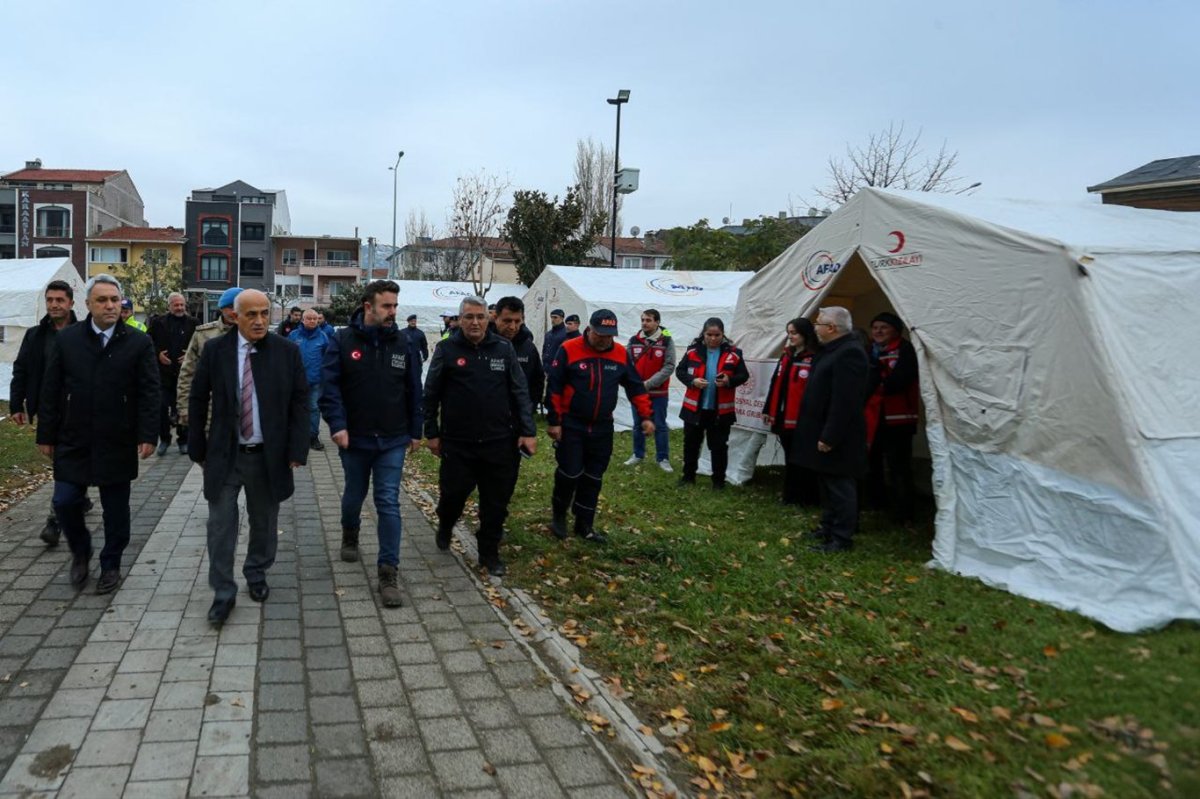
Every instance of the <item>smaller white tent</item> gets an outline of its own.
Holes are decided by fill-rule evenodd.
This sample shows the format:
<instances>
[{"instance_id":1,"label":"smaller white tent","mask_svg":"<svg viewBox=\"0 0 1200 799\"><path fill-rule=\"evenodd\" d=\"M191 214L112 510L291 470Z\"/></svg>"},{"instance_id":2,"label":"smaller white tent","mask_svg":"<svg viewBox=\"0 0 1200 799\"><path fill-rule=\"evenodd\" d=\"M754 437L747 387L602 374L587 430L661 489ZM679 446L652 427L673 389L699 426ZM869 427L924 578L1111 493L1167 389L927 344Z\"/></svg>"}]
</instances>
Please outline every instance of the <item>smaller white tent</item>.
<instances>
[{"instance_id":1,"label":"smaller white tent","mask_svg":"<svg viewBox=\"0 0 1200 799\"><path fill-rule=\"evenodd\" d=\"M21 342L27 330L37 325L45 313L44 291L47 284L54 280L64 280L74 288L77 314L84 316L82 291L84 283L70 259L64 258L10 259L0 260L0 399L7 399L11 380L11 366L18 353Z\"/></svg>"},{"instance_id":2,"label":"smaller white tent","mask_svg":"<svg viewBox=\"0 0 1200 799\"><path fill-rule=\"evenodd\" d=\"M471 282L414 281L397 281L399 287L397 319L403 327L406 317L414 313L418 316L418 327L425 332L432 348L441 335L442 327L440 315L444 312L451 311L457 313L461 300L476 293ZM517 284L495 283L487 292L485 298L489 303L494 303L500 298L506 296L522 297L526 290L524 286Z\"/></svg>"},{"instance_id":3,"label":"smaller white tent","mask_svg":"<svg viewBox=\"0 0 1200 799\"><path fill-rule=\"evenodd\" d=\"M525 294L526 320L540 352L551 309L560 308L567 314L579 314L583 331L592 313L601 308L612 310L618 318L619 341L623 344L639 331L641 312L649 307L660 311L663 325L672 333L678 360L692 339L698 335L705 320L715 316L724 319L728 331L740 287L752 276L752 272L712 271L628 270L593 267L548 266ZM680 383L672 378L668 414L670 427L679 427L678 417L684 390ZM622 392L614 417L618 429L630 429L632 418Z\"/></svg>"}]
</instances>

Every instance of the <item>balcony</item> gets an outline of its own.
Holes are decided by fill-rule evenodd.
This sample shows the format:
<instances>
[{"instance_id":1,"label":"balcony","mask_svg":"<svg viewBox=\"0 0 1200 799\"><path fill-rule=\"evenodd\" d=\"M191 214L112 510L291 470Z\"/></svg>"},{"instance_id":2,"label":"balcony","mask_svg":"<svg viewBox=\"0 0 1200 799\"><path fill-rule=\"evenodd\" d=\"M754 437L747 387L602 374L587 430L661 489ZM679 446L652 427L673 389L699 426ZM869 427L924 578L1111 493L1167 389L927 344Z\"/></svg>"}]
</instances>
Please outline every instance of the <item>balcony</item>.
<instances>
[{"instance_id":1,"label":"balcony","mask_svg":"<svg viewBox=\"0 0 1200 799\"><path fill-rule=\"evenodd\" d=\"M358 261L329 260L321 259L297 259L290 261L286 261L281 264L282 274L289 275L303 274L308 275L316 274L320 270L333 270L343 275L352 272L357 272L361 266Z\"/></svg>"},{"instance_id":2,"label":"balcony","mask_svg":"<svg viewBox=\"0 0 1200 799\"><path fill-rule=\"evenodd\" d=\"M0 235L10 235L15 234L16 230L15 224L0 223Z\"/></svg>"},{"instance_id":3,"label":"balcony","mask_svg":"<svg viewBox=\"0 0 1200 799\"><path fill-rule=\"evenodd\" d=\"M70 238L70 228L67 226L39 226L35 232L35 236L39 238Z\"/></svg>"}]
</instances>

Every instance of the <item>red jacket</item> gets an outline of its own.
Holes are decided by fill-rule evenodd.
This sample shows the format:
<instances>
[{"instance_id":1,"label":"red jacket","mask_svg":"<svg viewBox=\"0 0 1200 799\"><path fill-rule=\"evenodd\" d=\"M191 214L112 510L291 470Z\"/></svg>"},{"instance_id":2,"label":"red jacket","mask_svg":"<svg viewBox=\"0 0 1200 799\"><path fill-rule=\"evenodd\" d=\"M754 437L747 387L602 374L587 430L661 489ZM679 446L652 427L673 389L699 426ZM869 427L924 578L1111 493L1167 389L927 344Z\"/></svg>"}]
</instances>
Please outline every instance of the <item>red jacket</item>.
<instances>
[{"instance_id":1,"label":"red jacket","mask_svg":"<svg viewBox=\"0 0 1200 799\"><path fill-rule=\"evenodd\" d=\"M872 373L868 387L868 398L865 411L868 430L868 445L873 441L875 431L880 423L889 426L917 426L920 416L918 366L915 350L910 342L899 337L871 356Z\"/></svg>"},{"instance_id":2,"label":"red jacket","mask_svg":"<svg viewBox=\"0 0 1200 799\"><path fill-rule=\"evenodd\" d=\"M610 350L603 351L595 350L588 344L586 336L579 336L563 342L547 374L550 396L548 422L550 426L563 425L590 430L596 425L611 426L619 388L623 386L630 403L643 421L652 418L651 403L643 383L631 364L624 346L615 342Z\"/></svg>"},{"instance_id":3,"label":"red jacket","mask_svg":"<svg viewBox=\"0 0 1200 799\"><path fill-rule=\"evenodd\" d=\"M653 341L649 340L640 332L631 338L627 348L634 367L646 386L648 392L651 397L667 397L669 392L670 377L675 368L675 353L672 337L660 328L660 335Z\"/></svg>"},{"instance_id":4,"label":"red jacket","mask_svg":"<svg viewBox=\"0 0 1200 799\"><path fill-rule=\"evenodd\" d=\"M707 346L701 341L695 341L688 349L676 368L676 376L686 387L680 417L686 422L694 421L699 414L703 391L694 385L695 379L715 380L716 374L710 377L705 374L707 367ZM729 386L716 388L716 410L719 416L730 416L735 414L735 404L736 388L749 380L749 373L740 350L727 340L722 343L718 361L717 373L729 375Z\"/></svg>"},{"instance_id":5,"label":"red jacket","mask_svg":"<svg viewBox=\"0 0 1200 799\"><path fill-rule=\"evenodd\" d=\"M767 397L762 414L773 418L771 429L775 432L791 432L796 428L800 413L801 403L811 370L814 354L807 351L794 356L790 348L785 348L771 379Z\"/></svg>"}]
</instances>

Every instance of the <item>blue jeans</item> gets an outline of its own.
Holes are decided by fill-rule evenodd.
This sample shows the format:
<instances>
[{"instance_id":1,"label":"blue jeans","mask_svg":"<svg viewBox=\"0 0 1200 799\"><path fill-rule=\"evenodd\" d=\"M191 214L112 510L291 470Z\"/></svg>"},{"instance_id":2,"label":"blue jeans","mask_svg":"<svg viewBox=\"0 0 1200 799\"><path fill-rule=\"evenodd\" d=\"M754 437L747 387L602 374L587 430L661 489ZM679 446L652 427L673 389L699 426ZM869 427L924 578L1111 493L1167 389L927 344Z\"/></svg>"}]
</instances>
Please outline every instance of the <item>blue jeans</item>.
<instances>
[{"instance_id":1,"label":"blue jeans","mask_svg":"<svg viewBox=\"0 0 1200 799\"><path fill-rule=\"evenodd\" d=\"M373 495L376 512L379 547L378 565L398 566L401 537L401 520L399 511L398 494L407 445L400 445L384 449L348 448L339 450L344 472L344 488L342 502L341 522L343 529L358 530L361 525L361 508L367 494L369 478L373 484Z\"/></svg>"},{"instance_id":2,"label":"blue jeans","mask_svg":"<svg viewBox=\"0 0 1200 799\"><path fill-rule=\"evenodd\" d=\"M310 384L309 401L310 427L310 437L314 439L318 437L320 428L320 411L318 406L318 402L322 392L322 388L320 384Z\"/></svg>"},{"instance_id":3,"label":"blue jeans","mask_svg":"<svg viewBox=\"0 0 1200 799\"><path fill-rule=\"evenodd\" d=\"M656 461L664 461L669 460L669 432L667 422L668 396L651 397L652 413L652 420L655 426L655 439ZM636 410L633 410L633 453L635 457L641 458L645 457L646 449L646 441Z\"/></svg>"}]
</instances>

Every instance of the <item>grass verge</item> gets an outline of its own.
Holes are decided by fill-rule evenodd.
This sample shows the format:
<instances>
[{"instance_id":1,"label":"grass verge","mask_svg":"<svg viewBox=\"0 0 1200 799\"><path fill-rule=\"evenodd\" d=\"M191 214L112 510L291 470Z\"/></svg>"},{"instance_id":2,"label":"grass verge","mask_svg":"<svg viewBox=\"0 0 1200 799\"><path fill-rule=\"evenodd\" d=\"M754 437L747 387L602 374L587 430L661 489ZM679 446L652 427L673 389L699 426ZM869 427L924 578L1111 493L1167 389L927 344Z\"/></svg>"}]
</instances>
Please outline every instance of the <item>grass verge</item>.
<instances>
[{"instance_id":1,"label":"grass verge","mask_svg":"<svg viewBox=\"0 0 1200 799\"><path fill-rule=\"evenodd\" d=\"M0 424L0 509L4 509L51 478L52 470L50 461L41 455L36 448L35 437L36 428L32 424L19 427L9 420L9 407L7 401L0 401L0 417L4 417Z\"/></svg>"},{"instance_id":2,"label":"grass verge","mask_svg":"<svg viewBox=\"0 0 1200 799\"><path fill-rule=\"evenodd\" d=\"M815 514L778 505L779 474L761 469L753 484L714 493L704 479L686 489L648 460L633 468L620 465L632 450L629 434L618 434L597 521L611 539L602 549L578 540L559 543L547 531L554 459L544 434L537 457L523 463L504 544L510 583L530 591L563 632L585 647L586 658L633 707L673 753L677 781L700 795L788 796L1121 797L1200 796L1200 677L1200 639L1196 625L1181 624L1147 635L1118 635L1086 619L943 572L926 570L933 528L895 529L874 514L866 513L854 552L833 556L810 553L804 532L815 526ZM436 493L436 460L423 449L411 461L414 478ZM671 452L681 452L681 434L674 431Z\"/></svg>"}]
</instances>

